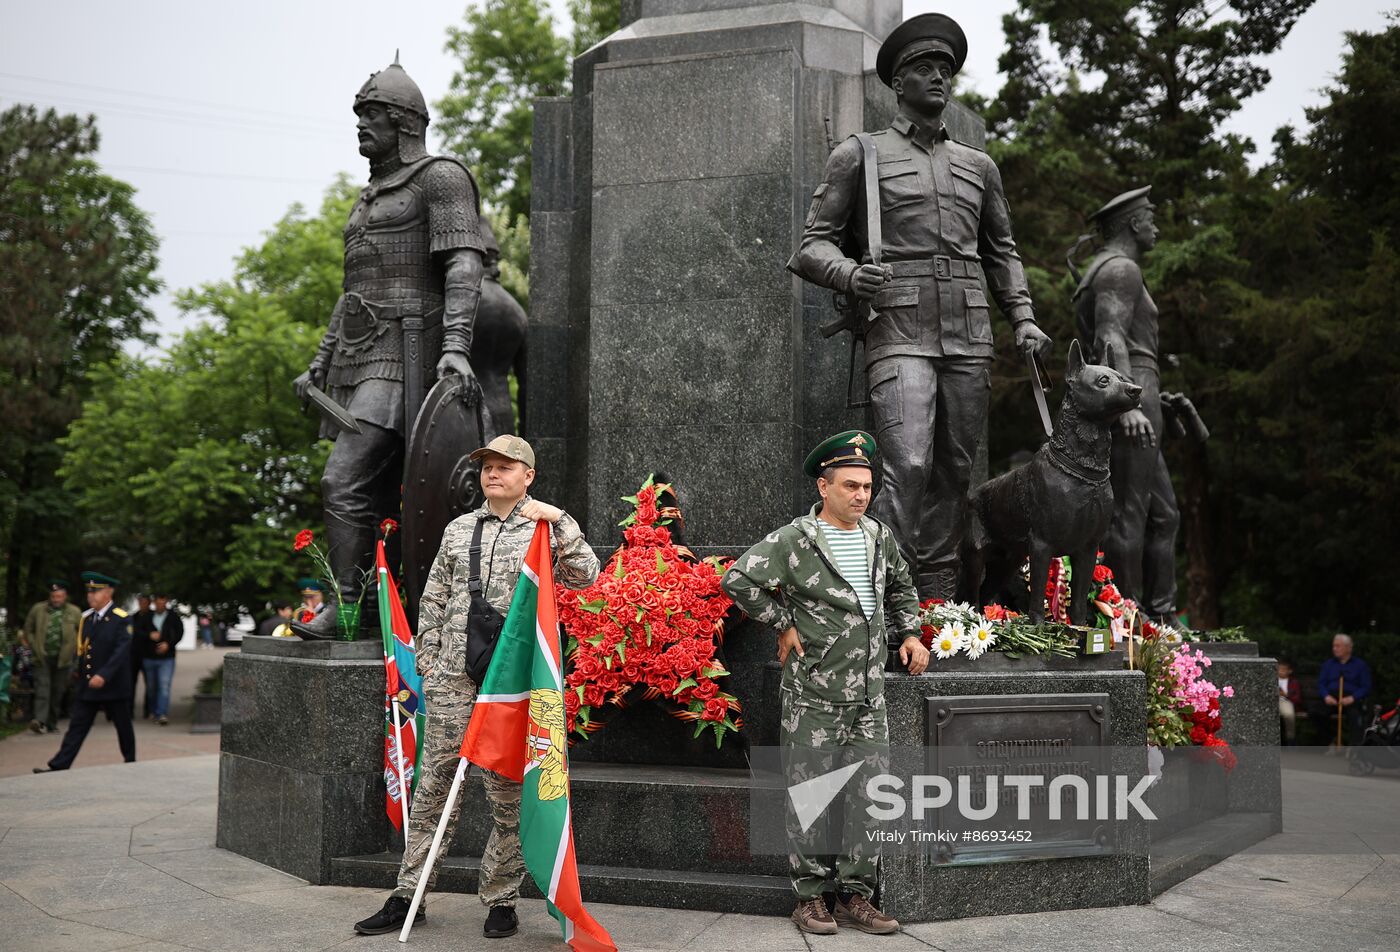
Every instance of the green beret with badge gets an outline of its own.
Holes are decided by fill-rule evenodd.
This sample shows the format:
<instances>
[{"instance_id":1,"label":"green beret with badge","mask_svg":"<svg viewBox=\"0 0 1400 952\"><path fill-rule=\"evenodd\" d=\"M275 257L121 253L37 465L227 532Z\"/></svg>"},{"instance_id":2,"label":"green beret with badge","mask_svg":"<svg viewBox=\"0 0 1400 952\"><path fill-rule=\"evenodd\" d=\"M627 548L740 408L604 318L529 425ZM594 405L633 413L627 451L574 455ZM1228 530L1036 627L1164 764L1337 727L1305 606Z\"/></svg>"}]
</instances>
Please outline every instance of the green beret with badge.
<instances>
[{"instance_id":1,"label":"green beret with badge","mask_svg":"<svg viewBox=\"0 0 1400 952\"><path fill-rule=\"evenodd\" d=\"M824 470L830 467L857 466L873 469L873 460L877 452L875 440L869 433L859 430L849 430L827 438L809 453L803 465L804 474L812 478L818 478Z\"/></svg>"}]
</instances>

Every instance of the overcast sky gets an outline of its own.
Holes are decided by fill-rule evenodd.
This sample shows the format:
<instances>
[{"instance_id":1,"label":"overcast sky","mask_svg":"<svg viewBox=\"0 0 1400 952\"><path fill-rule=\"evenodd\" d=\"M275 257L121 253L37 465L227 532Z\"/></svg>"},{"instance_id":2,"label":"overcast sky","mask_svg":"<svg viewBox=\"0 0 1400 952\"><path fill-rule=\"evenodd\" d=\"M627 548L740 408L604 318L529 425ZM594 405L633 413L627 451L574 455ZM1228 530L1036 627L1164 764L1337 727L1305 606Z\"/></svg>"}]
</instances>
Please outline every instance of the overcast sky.
<instances>
[{"instance_id":1,"label":"overcast sky","mask_svg":"<svg viewBox=\"0 0 1400 952\"><path fill-rule=\"evenodd\" d=\"M239 249L252 244L295 202L314 208L327 185L343 170L358 182L368 174L357 148L351 101L366 76L392 61L395 49L431 104L445 93L455 65L443 50L446 26L462 20L463 0L418 0L409 4L347 0L250 0L224 5L156 0L0 0L0 108L21 102L98 115L102 141L99 159L108 172L133 184L160 237L160 275L167 289L154 304L163 341L186 326L170 300L174 290L228 277ZM1344 32L1383 28L1385 0L1318 0L1269 63L1274 79L1266 91L1248 101L1228 128L1251 137L1265 154L1273 131L1284 123L1298 124L1339 66ZM1000 84L996 64L1003 46L1000 21L1016 0L985 0L960 5L934 0L906 0L906 16L941 8L959 18L971 40L965 79L980 92L994 93Z\"/></svg>"}]
</instances>

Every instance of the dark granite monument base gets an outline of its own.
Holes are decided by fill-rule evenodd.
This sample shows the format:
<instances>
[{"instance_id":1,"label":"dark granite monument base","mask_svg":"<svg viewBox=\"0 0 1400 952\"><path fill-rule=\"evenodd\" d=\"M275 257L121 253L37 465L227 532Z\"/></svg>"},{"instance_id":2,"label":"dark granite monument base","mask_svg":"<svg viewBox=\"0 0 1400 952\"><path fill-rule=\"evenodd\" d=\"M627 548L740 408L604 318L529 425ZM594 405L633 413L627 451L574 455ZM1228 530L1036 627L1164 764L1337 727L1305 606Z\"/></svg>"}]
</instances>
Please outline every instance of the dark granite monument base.
<instances>
[{"instance_id":1,"label":"dark granite monument base","mask_svg":"<svg viewBox=\"0 0 1400 952\"><path fill-rule=\"evenodd\" d=\"M316 883L328 882L333 857L379 851L387 846L382 768L384 672L380 642L306 642L288 638L247 637L240 651L226 657L216 845Z\"/></svg>"},{"instance_id":2,"label":"dark granite monument base","mask_svg":"<svg viewBox=\"0 0 1400 952\"><path fill-rule=\"evenodd\" d=\"M385 818L382 774L382 667L378 643L303 643L295 640L252 638L226 664L217 844L317 883L391 888L399 866L399 836ZM1240 755L1240 766L1229 778L1188 750L1170 751L1161 779L1146 796L1160 821L1111 821L1101 841L1051 855L967 850L937 857L906 851L887 851L882 861L881 898L885 908L905 922L1137 903L1280 829L1279 761L1267 743L1276 731L1272 661L1234 651L1217 655L1210 675L1236 689L1225 705L1226 735ZM697 765L696 744L678 735L633 759L690 761L685 764L596 762L575 756L571 776L576 844L584 893L591 901L779 915L792 910L785 855L751 853L754 784L782 789L780 779L741 767ZM886 680L891 742L895 748L924 747L953 718L996 717L999 710L1079 710L1099 725L1115 771L1140 774L1146 759L1143 675L1124 669L1120 654L1036 664L1034 659L989 658L985 669L952 661L918 678L895 672ZM776 743L777 663L752 664L771 643L771 633L747 624L730 637L738 681L753 688L745 699L747 744L726 741L725 754L742 762L748 747ZM464 786L461 818L443 863L438 890L473 891L491 821L479 775L473 770ZM656 705L638 704L587 744L618 728L616 749L642 742L648 730L685 728Z\"/></svg>"}]
</instances>

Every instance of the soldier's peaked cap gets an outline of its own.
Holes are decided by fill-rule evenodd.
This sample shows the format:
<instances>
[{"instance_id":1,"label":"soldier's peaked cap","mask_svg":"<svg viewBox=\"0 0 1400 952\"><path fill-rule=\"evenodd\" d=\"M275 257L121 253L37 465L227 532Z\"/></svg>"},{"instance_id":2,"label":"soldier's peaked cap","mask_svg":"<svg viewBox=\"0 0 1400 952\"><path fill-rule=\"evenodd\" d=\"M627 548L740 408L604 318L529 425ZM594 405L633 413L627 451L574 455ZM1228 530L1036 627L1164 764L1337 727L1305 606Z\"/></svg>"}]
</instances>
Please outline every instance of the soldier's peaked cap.
<instances>
[{"instance_id":1,"label":"soldier's peaked cap","mask_svg":"<svg viewBox=\"0 0 1400 952\"><path fill-rule=\"evenodd\" d=\"M118 580L106 574L95 571L84 571L80 577L85 581L87 590L95 590L108 587L113 587L120 584Z\"/></svg>"},{"instance_id":2,"label":"soldier's peaked cap","mask_svg":"<svg viewBox=\"0 0 1400 952\"><path fill-rule=\"evenodd\" d=\"M962 27L949 16L939 13L927 13L910 18L894 29L881 45L876 58L876 73L887 86L892 86L894 77L900 67L912 57L930 53L940 55L951 63L953 74L959 72L967 56L968 42Z\"/></svg>"},{"instance_id":3,"label":"soldier's peaked cap","mask_svg":"<svg viewBox=\"0 0 1400 952\"><path fill-rule=\"evenodd\" d=\"M413 111L425 119L429 118L427 104L419 87L399 64L397 51L395 61L383 70L371 74L356 95L353 106L357 112L364 103L376 102Z\"/></svg>"},{"instance_id":4,"label":"soldier's peaked cap","mask_svg":"<svg viewBox=\"0 0 1400 952\"><path fill-rule=\"evenodd\" d=\"M850 430L829 437L811 451L804 462L803 473L811 478L818 478L827 467L860 466L873 469L873 459L877 451L876 443L870 434L859 430Z\"/></svg>"},{"instance_id":5,"label":"soldier's peaked cap","mask_svg":"<svg viewBox=\"0 0 1400 952\"><path fill-rule=\"evenodd\" d=\"M1150 206L1149 194L1152 186L1148 185L1125 192L1113 198L1089 217L1089 221L1101 224L1125 214Z\"/></svg>"}]
</instances>

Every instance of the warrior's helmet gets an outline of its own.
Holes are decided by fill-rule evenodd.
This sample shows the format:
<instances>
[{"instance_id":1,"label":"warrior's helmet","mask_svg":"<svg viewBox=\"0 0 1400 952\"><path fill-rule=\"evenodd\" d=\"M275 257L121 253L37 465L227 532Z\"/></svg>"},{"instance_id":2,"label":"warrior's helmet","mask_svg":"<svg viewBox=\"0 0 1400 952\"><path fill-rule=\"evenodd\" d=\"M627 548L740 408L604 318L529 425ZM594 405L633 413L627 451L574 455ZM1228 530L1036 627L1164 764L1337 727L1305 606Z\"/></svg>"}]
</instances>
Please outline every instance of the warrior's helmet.
<instances>
[{"instance_id":1,"label":"warrior's helmet","mask_svg":"<svg viewBox=\"0 0 1400 952\"><path fill-rule=\"evenodd\" d=\"M374 102L388 107L390 116L398 129L399 156L401 161L410 162L426 155L426 128L430 120L427 105L420 89L399 64L397 51L395 61L382 71L372 73L355 96L354 108L357 113L364 104Z\"/></svg>"}]
</instances>

